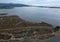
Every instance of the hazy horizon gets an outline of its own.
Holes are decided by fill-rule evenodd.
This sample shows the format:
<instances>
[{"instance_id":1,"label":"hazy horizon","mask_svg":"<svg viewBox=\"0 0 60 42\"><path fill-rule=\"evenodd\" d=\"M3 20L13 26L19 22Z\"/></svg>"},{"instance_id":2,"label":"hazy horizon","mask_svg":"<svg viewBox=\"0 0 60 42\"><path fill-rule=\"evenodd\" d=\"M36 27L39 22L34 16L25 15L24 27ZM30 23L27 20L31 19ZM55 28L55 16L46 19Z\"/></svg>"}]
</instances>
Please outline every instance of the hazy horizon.
<instances>
[{"instance_id":1,"label":"hazy horizon","mask_svg":"<svg viewBox=\"0 0 60 42\"><path fill-rule=\"evenodd\" d=\"M44 6L60 6L60 0L0 0L0 3L16 3L23 4L34 5L38 5L41 6L39 5Z\"/></svg>"}]
</instances>

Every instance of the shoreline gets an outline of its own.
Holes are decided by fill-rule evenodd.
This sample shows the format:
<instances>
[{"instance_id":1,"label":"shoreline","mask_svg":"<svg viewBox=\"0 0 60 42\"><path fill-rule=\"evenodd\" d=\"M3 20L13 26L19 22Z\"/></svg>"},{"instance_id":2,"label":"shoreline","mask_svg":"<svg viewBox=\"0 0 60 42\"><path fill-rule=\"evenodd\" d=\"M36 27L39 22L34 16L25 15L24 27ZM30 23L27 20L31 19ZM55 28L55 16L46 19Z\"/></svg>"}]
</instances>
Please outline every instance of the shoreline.
<instances>
[{"instance_id":1,"label":"shoreline","mask_svg":"<svg viewBox=\"0 0 60 42\"><path fill-rule=\"evenodd\" d=\"M22 31L23 32L25 33L24 31L26 31L27 30L28 33L30 33L31 32L31 30L33 30L34 29L34 32L30 34L34 34L34 36L36 35L36 37L34 37L35 38L34 41L35 39L39 41L46 41L46 40L49 40L55 37L60 34L59 33L57 33L58 31L57 32L54 32L54 30L53 30L54 26L48 23L42 22L42 23L31 23L31 22L26 21L20 18L19 16L15 16L14 14L13 16L3 16L3 17L1 17L2 18L0 23L2 22L3 24L0 24L1 26L0 26L1 28L0 28L1 29L0 32L4 33L3 32L9 32L12 33L12 32L15 32L19 30L21 32L21 29L23 29L24 31ZM39 31L36 31L36 29L41 29ZM40 36L37 35L35 33L38 33ZM16 29L16 31L13 31L14 29ZM44 33L44 34L40 34L40 33ZM43 37L41 37L41 35L43 35ZM7 22L9 23L6 25ZM21 28L23 26L23 28ZM25 28L26 26L27 28ZM30 32L28 30L30 30ZM40 32L39 34L38 32ZM50 34L48 35L48 33ZM45 33L46 35L44 35ZM53 37L52 35L54 35ZM44 38L45 40L43 40ZM5 21L5 24L4 24ZM12 31L12 32L9 31ZM21 34L18 34L21 35ZM24 36L21 36L24 37ZM29 36L26 36L29 37ZM41 38L38 37L41 37ZM16 22L16 21L18 21ZM12 26L10 27L10 26ZM29 26L31 26L29 27ZM43 26L41 27L41 26ZM45 27L45 26L47 26ZM18 28L18 27L20 27ZM32 29L30 30L30 29ZM41 30L43 30L41 31ZM48 30L46 31L46 30ZM44 31L42 32L42 31ZM31 35L29 34L29 35ZM45 37L45 36L47 36ZM47 39L47 38L49 38ZM34 27L33 27L34 26ZM39 27L40 26L40 27ZM43 28L42 27L43 27ZM10 30L11 29L11 30ZM20 29L20 30L19 29ZM27 29L28 29L28 30ZM50 30L50 31L49 31ZM3 31L3 32L2 31ZM41 32L40 31L41 31ZM18 32L17 32L18 33ZM17 35L17 34L16 34ZM24 34L25 35L25 34ZM27 34L26 34L27 35ZM18 36L19 37L19 36ZM31 39L31 38L30 38ZM33 39L33 38L32 38ZM40 39L40 40L39 39ZM42 39L42 40L41 39Z\"/></svg>"},{"instance_id":2,"label":"shoreline","mask_svg":"<svg viewBox=\"0 0 60 42\"><path fill-rule=\"evenodd\" d=\"M58 32L58 30L55 34L55 36L51 38L43 40L39 40L43 42L48 40L53 39L56 37L60 35ZM59 34L56 34L57 33Z\"/></svg>"}]
</instances>

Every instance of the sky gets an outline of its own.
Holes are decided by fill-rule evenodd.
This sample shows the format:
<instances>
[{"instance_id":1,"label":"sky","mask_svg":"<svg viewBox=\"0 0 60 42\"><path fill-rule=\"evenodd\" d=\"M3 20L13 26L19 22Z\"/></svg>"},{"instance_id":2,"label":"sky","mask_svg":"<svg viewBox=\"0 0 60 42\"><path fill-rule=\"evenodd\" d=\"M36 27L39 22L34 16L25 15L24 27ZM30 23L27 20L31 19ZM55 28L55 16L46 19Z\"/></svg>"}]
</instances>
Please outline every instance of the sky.
<instances>
[{"instance_id":1,"label":"sky","mask_svg":"<svg viewBox=\"0 0 60 42\"><path fill-rule=\"evenodd\" d=\"M34 5L38 5L51 6L60 6L60 0L0 0L0 3L18 3L25 4Z\"/></svg>"}]
</instances>

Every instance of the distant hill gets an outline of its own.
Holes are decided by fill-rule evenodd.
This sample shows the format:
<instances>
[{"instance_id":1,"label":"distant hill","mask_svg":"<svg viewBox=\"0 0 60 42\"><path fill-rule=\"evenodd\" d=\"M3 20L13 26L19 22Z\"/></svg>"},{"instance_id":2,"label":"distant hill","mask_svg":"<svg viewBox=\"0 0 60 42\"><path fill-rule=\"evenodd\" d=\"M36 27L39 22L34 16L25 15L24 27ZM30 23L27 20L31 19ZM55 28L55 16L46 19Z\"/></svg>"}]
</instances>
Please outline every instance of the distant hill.
<instances>
[{"instance_id":1,"label":"distant hill","mask_svg":"<svg viewBox=\"0 0 60 42\"><path fill-rule=\"evenodd\" d=\"M34 6L36 7L47 8L60 8L60 7L54 6Z\"/></svg>"},{"instance_id":2,"label":"distant hill","mask_svg":"<svg viewBox=\"0 0 60 42\"><path fill-rule=\"evenodd\" d=\"M0 9L10 9L16 7L28 7L29 5L22 4L18 4L8 3L0 3Z\"/></svg>"},{"instance_id":3,"label":"distant hill","mask_svg":"<svg viewBox=\"0 0 60 42\"><path fill-rule=\"evenodd\" d=\"M0 9L10 9L16 7L34 7L45 8L60 8L60 7L54 6L40 6L32 5L20 4L8 3L0 3Z\"/></svg>"},{"instance_id":4,"label":"distant hill","mask_svg":"<svg viewBox=\"0 0 60 42\"><path fill-rule=\"evenodd\" d=\"M30 6L28 5L23 4L19 4L7 3L0 3L0 7L3 6L10 6L19 7L26 6Z\"/></svg>"}]
</instances>

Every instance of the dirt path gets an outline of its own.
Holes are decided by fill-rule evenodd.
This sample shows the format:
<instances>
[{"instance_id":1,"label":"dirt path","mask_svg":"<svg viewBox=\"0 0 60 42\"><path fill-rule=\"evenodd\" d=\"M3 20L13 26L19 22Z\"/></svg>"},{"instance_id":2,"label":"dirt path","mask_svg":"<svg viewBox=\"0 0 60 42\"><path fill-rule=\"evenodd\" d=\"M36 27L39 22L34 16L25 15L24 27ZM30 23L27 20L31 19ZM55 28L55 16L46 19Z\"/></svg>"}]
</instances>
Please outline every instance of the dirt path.
<instances>
[{"instance_id":1,"label":"dirt path","mask_svg":"<svg viewBox=\"0 0 60 42\"><path fill-rule=\"evenodd\" d=\"M49 27L37 26L34 26L30 27L22 27L10 28L0 29L0 31L12 30L19 30L24 29L35 28L47 28L52 29L54 27Z\"/></svg>"},{"instance_id":2,"label":"dirt path","mask_svg":"<svg viewBox=\"0 0 60 42\"><path fill-rule=\"evenodd\" d=\"M60 29L56 32L55 33L56 36L60 35Z\"/></svg>"}]
</instances>

